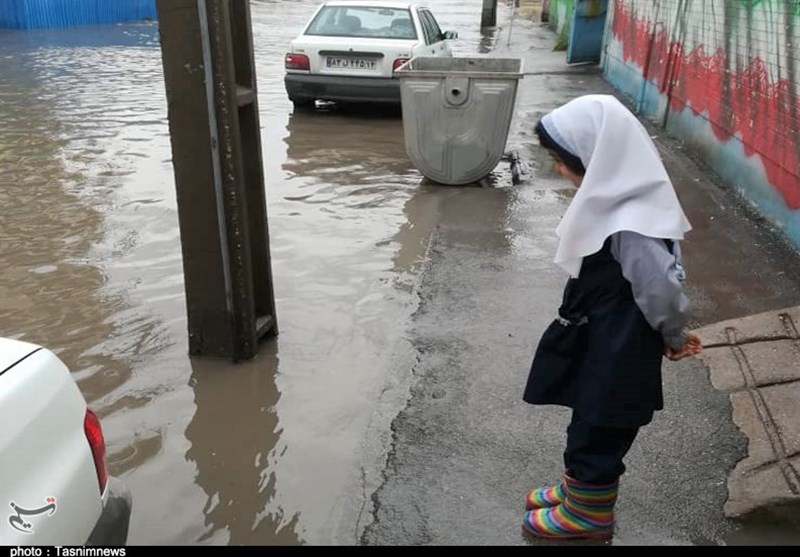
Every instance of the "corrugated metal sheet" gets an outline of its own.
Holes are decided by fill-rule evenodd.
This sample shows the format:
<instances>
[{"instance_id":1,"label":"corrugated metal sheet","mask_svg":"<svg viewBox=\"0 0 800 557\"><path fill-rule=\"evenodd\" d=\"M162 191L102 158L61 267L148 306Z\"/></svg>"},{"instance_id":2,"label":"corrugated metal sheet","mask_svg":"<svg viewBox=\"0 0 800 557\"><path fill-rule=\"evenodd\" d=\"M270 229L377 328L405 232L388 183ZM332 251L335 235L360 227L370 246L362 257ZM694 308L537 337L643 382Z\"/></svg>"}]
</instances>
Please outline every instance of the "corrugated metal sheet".
<instances>
[{"instance_id":1,"label":"corrugated metal sheet","mask_svg":"<svg viewBox=\"0 0 800 557\"><path fill-rule=\"evenodd\" d=\"M156 20L155 0L0 0L0 28L26 29L66 27L95 24L108 24L126 21Z\"/></svg>"}]
</instances>

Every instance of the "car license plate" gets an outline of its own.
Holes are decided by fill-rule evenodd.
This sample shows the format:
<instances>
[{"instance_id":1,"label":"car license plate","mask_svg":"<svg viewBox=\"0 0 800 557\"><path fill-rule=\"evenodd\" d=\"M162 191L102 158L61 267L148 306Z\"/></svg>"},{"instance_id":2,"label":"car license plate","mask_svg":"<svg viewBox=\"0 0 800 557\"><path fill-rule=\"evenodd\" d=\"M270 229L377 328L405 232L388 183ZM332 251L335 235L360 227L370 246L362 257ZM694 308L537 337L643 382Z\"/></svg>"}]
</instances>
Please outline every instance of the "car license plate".
<instances>
[{"instance_id":1,"label":"car license plate","mask_svg":"<svg viewBox=\"0 0 800 557\"><path fill-rule=\"evenodd\" d=\"M327 57L326 66L331 69L354 70L376 70L376 59L341 57Z\"/></svg>"}]
</instances>

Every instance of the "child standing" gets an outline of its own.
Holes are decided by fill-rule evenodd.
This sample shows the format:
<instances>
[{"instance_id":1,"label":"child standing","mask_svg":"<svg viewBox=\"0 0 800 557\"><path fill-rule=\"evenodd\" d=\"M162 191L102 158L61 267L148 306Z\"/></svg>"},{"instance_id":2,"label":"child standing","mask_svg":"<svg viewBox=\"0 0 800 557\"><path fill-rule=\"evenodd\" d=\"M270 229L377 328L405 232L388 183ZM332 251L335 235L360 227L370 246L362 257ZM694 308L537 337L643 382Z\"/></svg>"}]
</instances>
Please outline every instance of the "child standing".
<instances>
[{"instance_id":1,"label":"child standing","mask_svg":"<svg viewBox=\"0 0 800 557\"><path fill-rule=\"evenodd\" d=\"M530 535L551 538L611 538L620 476L625 472L624 459L639 431L663 405L661 378L662 357L677 360L700 352L700 339L686 331L688 301L683 291L684 274L679 242L691 228L653 142L639 120L612 95L589 95L577 98L544 116L536 127L536 134L555 161L556 171L579 188L556 230L559 240L555 262L569 274L557 319L543 332L533 360L523 398L528 404L568 406L573 410L564 456L564 475L558 485L531 490L527 495L523 526Z\"/></svg>"}]
</instances>

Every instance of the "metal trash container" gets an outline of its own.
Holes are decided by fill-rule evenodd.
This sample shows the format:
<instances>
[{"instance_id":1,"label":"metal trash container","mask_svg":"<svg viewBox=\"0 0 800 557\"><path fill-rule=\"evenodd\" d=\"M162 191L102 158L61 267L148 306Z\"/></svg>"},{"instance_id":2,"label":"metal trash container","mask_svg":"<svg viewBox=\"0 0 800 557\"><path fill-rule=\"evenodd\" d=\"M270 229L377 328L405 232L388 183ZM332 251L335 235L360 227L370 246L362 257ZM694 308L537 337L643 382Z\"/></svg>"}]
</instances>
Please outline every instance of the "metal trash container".
<instances>
[{"instance_id":1,"label":"metal trash container","mask_svg":"<svg viewBox=\"0 0 800 557\"><path fill-rule=\"evenodd\" d=\"M515 105L518 82L523 76L522 59L477 57L416 57L400 67L396 72L400 80L402 116L406 150L413 164L425 176L435 182L448 185L462 185L476 182L487 176L496 166L503 156Z\"/></svg>"}]
</instances>

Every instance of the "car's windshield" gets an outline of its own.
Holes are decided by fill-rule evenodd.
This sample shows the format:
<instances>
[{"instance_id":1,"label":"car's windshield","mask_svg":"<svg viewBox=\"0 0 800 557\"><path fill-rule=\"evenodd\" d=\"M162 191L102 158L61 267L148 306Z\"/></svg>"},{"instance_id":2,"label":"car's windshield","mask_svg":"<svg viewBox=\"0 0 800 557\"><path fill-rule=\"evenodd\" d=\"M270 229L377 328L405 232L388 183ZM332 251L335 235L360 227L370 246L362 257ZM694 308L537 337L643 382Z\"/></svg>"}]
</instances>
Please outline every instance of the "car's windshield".
<instances>
[{"instance_id":1,"label":"car's windshield","mask_svg":"<svg viewBox=\"0 0 800 557\"><path fill-rule=\"evenodd\" d=\"M417 34L408 9L360 6L325 6L317 15L305 33L309 35L352 37L365 37L395 39L417 39Z\"/></svg>"}]
</instances>

